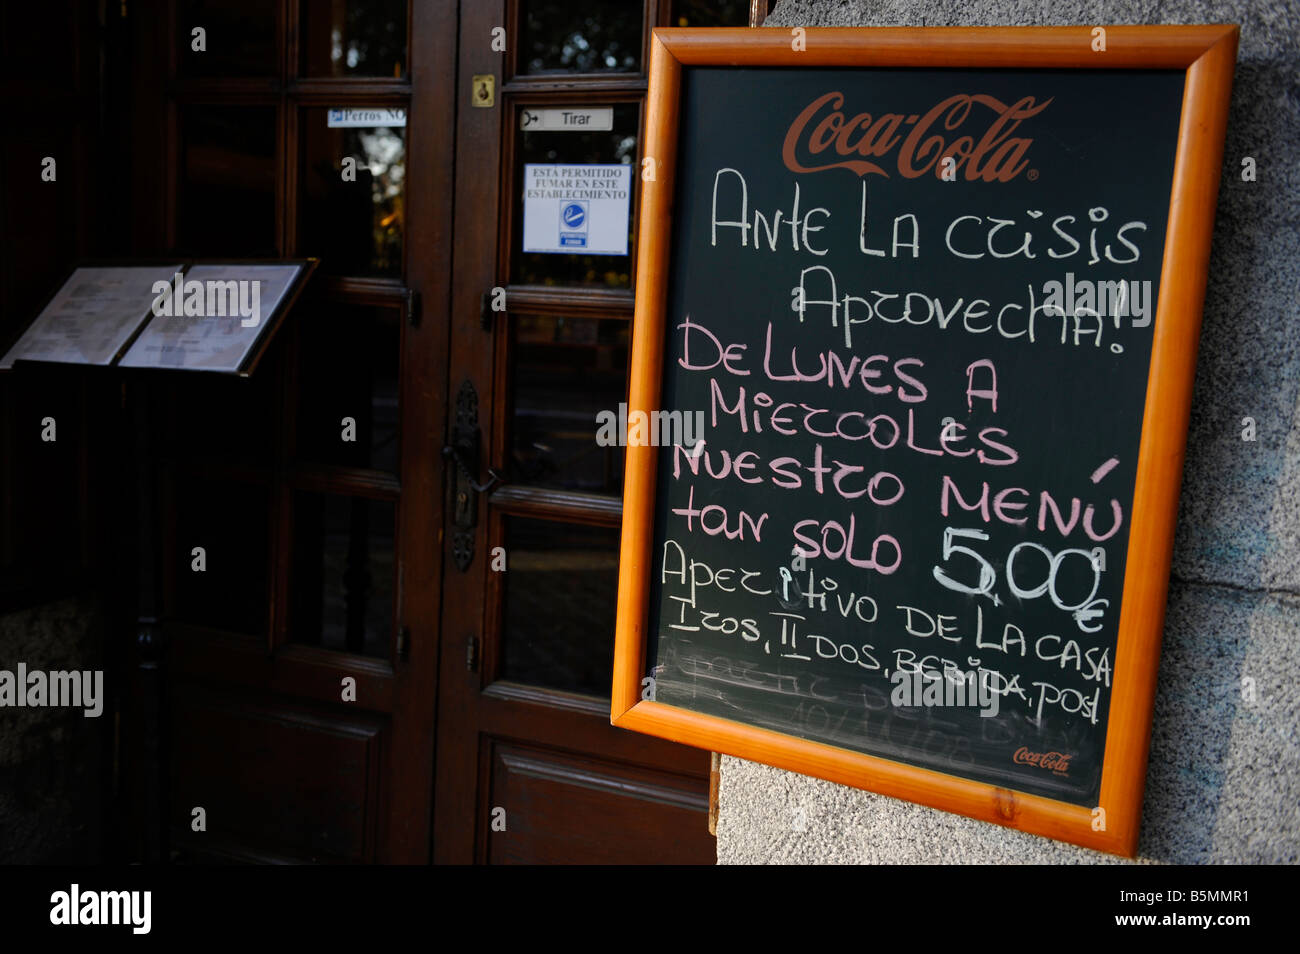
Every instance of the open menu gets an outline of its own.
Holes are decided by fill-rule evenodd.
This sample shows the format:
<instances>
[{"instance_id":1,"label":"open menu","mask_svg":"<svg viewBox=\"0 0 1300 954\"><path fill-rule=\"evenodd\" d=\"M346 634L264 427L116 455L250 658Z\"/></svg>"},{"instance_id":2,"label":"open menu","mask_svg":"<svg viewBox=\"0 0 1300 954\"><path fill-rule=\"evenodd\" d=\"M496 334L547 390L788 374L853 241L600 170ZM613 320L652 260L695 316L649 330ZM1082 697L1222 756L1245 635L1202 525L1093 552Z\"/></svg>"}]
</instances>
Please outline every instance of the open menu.
<instances>
[{"instance_id":1,"label":"open menu","mask_svg":"<svg viewBox=\"0 0 1300 954\"><path fill-rule=\"evenodd\" d=\"M158 281L170 282L182 265L170 265L78 268L0 362L0 369L9 369L19 360L110 366L149 314L153 288Z\"/></svg>"},{"instance_id":2,"label":"open menu","mask_svg":"<svg viewBox=\"0 0 1300 954\"><path fill-rule=\"evenodd\" d=\"M0 371L12 368L17 361L242 373L314 265L314 259L290 262L181 264L78 267L0 362Z\"/></svg>"}]
</instances>

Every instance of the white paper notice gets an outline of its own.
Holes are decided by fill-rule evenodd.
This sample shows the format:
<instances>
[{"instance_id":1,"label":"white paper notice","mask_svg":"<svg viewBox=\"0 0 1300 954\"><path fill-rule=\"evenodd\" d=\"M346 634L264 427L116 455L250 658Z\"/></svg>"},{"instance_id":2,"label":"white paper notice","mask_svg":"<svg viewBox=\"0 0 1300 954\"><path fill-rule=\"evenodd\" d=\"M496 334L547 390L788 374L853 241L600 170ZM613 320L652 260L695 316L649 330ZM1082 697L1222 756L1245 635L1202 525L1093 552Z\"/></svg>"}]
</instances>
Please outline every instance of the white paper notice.
<instances>
[{"instance_id":1,"label":"white paper notice","mask_svg":"<svg viewBox=\"0 0 1300 954\"><path fill-rule=\"evenodd\" d=\"M582 165L547 164L525 164L523 252L619 255L627 255L632 166L625 164Z\"/></svg>"},{"instance_id":2,"label":"white paper notice","mask_svg":"<svg viewBox=\"0 0 1300 954\"><path fill-rule=\"evenodd\" d=\"M269 323L302 266L297 264L281 265L194 265L183 277L183 287L166 298L121 361L123 367L169 368L229 372L238 372Z\"/></svg>"},{"instance_id":3,"label":"white paper notice","mask_svg":"<svg viewBox=\"0 0 1300 954\"><path fill-rule=\"evenodd\" d=\"M336 128L406 127L406 110L402 108L374 108L370 109L352 108L330 108L327 113L327 128Z\"/></svg>"},{"instance_id":4,"label":"white paper notice","mask_svg":"<svg viewBox=\"0 0 1300 954\"><path fill-rule=\"evenodd\" d=\"M109 364L149 313L153 296L151 289L156 281L168 281L182 266L174 265L119 267L79 267L0 362L0 369L9 369L17 359L105 366Z\"/></svg>"},{"instance_id":5,"label":"white paper notice","mask_svg":"<svg viewBox=\"0 0 1300 954\"><path fill-rule=\"evenodd\" d=\"M576 131L580 132L593 131L609 131L613 129L613 107L576 109L574 108L520 109L520 129L532 131Z\"/></svg>"}]
</instances>

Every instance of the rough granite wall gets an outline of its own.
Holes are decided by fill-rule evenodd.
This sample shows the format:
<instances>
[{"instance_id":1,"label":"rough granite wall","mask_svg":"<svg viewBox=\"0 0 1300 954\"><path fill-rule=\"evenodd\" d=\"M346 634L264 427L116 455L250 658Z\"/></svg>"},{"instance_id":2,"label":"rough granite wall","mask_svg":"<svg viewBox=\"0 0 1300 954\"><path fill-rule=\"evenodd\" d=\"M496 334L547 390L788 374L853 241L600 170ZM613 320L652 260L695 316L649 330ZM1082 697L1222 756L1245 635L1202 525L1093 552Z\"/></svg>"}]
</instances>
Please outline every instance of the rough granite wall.
<instances>
[{"instance_id":1,"label":"rough granite wall","mask_svg":"<svg viewBox=\"0 0 1300 954\"><path fill-rule=\"evenodd\" d=\"M1288 0L1231 3L1189 0L779 0L767 22L769 26L888 26L1239 23L1241 38L1214 239L1157 695L1139 858L1150 863L1300 862L1300 509L1300 48L1300 2ZM719 863L1091 863L1116 860L1099 853L728 757L722 762L718 850ZM1256 679L1259 699L1253 706L1241 701L1241 677ZM1257 160L1257 182L1241 181L1241 158ZM1242 441L1242 418L1257 421L1256 442Z\"/></svg>"},{"instance_id":2,"label":"rough granite wall","mask_svg":"<svg viewBox=\"0 0 1300 954\"><path fill-rule=\"evenodd\" d=\"M86 718L81 708L4 708L0 713L0 864L81 864L101 861L101 815L107 720L114 718L107 698L100 718ZM101 615L91 597L68 599L0 616L0 668L13 672L21 661L32 671L103 669L104 637Z\"/></svg>"}]
</instances>

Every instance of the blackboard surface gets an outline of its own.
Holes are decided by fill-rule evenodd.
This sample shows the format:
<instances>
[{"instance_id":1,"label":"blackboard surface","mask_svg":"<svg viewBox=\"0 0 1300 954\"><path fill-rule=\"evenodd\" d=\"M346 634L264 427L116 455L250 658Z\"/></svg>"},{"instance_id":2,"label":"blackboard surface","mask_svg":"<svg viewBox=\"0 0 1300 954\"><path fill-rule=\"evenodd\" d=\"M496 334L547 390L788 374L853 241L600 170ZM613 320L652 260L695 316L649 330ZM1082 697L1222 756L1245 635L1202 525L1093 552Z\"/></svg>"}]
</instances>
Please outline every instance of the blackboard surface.
<instances>
[{"instance_id":1,"label":"blackboard surface","mask_svg":"<svg viewBox=\"0 0 1300 954\"><path fill-rule=\"evenodd\" d=\"M704 414L704 446L695 458L668 446L658 452L646 666L657 702L1082 806L1097 805L1113 674L1134 486L1184 82L1182 70L753 69L683 68L661 407ZM935 173L944 152L954 155L949 182ZM917 668L948 677L911 679Z\"/></svg>"}]
</instances>

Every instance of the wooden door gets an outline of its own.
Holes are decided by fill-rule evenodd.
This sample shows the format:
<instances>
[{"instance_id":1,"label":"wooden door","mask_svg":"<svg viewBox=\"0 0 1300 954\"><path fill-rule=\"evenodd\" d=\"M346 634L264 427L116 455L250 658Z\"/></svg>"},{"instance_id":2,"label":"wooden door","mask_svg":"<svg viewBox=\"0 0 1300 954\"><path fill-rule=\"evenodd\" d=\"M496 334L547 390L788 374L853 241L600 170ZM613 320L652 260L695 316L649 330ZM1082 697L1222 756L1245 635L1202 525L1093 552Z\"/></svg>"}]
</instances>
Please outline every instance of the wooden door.
<instances>
[{"instance_id":1,"label":"wooden door","mask_svg":"<svg viewBox=\"0 0 1300 954\"><path fill-rule=\"evenodd\" d=\"M141 40L161 50L155 84L166 137L159 174L170 178L165 247L187 258L229 253L320 258L320 268L250 381L159 377L152 392L158 413L164 493L161 570L170 668L169 746L173 845L188 857L283 861L422 863L429 861L441 561L441 438L446 362L456 1L352 0L222 4L175 0L158 21L140 20ZM197 53L188 39L195 24L207 30L208 49Z\"/></svg>"},{"instance_id":2,"label":"wooden door","mask_svg":"<svg viewBox=\"0 0 1300 954\"><path fill-rule=\"evenodd\" d=\"M596 414L625 400L633 300L634 244L649 30L654 24L746 25L749 2L479 0L461 5L449 403L451 445L459 446L448 470L434 849L435 861L463 863L714 863L715 843L707 828L709 754L614 728L609 724L623 451L597 444ZM627 166L631 194L627 254L524 252L522 191L529 164L614 164ZM598 110L576 129L566 129L558 117L565 110Z\"/></svg>"}]
</instances>

